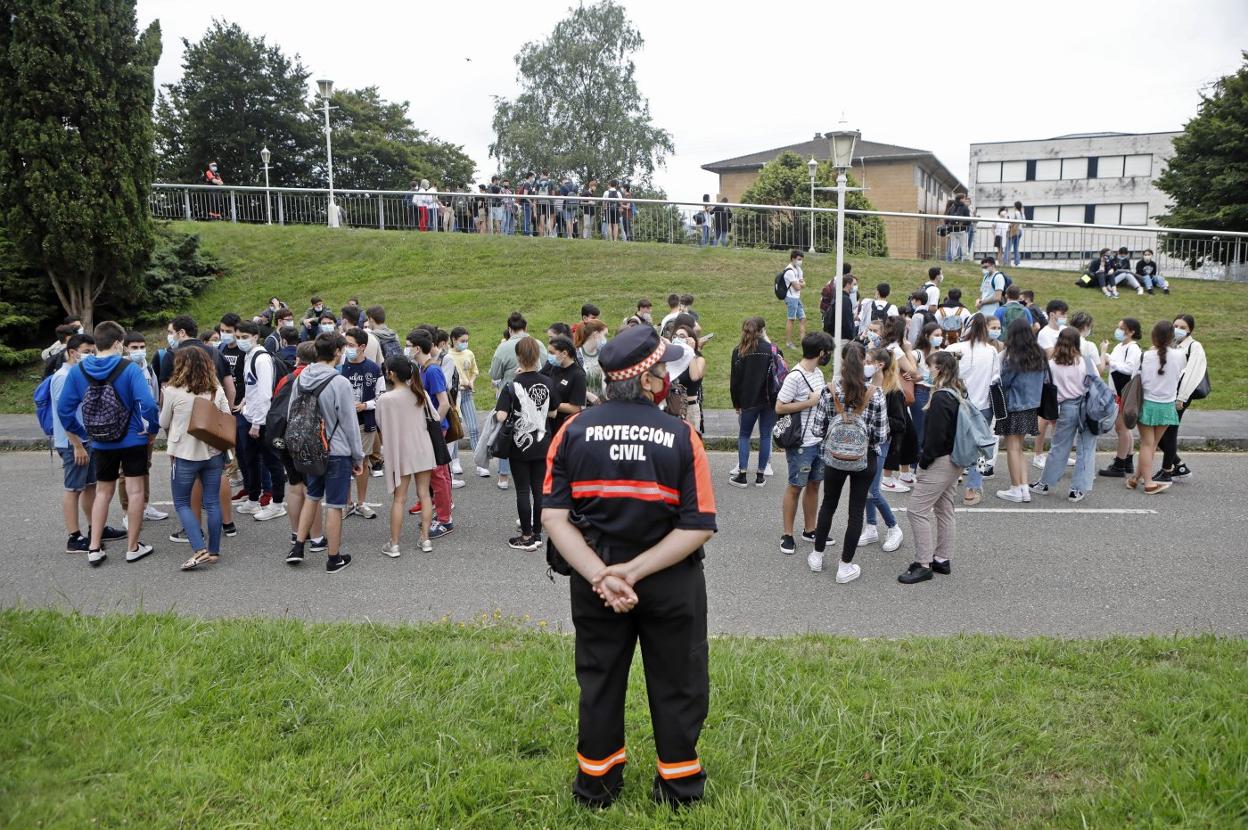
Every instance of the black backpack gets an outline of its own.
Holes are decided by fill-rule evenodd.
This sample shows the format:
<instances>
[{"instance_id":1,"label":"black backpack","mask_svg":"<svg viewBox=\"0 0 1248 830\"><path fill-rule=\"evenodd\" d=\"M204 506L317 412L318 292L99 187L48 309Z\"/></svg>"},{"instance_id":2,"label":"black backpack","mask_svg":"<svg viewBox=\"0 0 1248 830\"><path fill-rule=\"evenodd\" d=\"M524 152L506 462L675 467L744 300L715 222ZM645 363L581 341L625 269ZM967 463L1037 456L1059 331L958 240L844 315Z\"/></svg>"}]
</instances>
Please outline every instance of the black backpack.
<instances>
[{"instance_id":1,"label":"black backpack","mask_svg":"<svg viewBox=\"0 0 1248 830\"><path fill-rule=\"evenodd\" d=\"M285 437L291 392L298 377L292 373L278 382L274 390L264 428L264 439L269 448L280 457L285 451Z\"/></svg>"},{"instance_id":2,"label":"black backpack","mask_svg":"<svg viewBox=\"0 0 1248 830\"><path fill-rule=\"evenodd\" d=\"M775 277L774 293L777 299L781 301L786 301L788 290L788 286L785 279L786 275L791 269L787 267Z\"/></svg>"},{"instance_id":3,"label":"black backpack","mask_svg":"<svg viewBox=\"0 0 1248 830\"><path fill-rule=\"evenodd\" d=\"M288 453L295 468L305 475L324 475L328 467L329 449L332 438L341 424L336 424L333 430L327 433L324 419L319 408L319 396L338 375L334 374L310 389L294 389L283 437L284 448Z\"/></svg>"},{"instance_id":4,"label":"black backpack","mask_svg":"<svg viewBox=\"0 0 1248 830\"><path fill-rule=\"evenodd\" d=\"M130 409L123 404L114 384L130 364L128 360L122 358L104 381L97 380L86 373L84 365L78 366L88 384L82 403L82 423L91 440L97 442L116 442L125 437L130 421Z\"/></svg>"},{"instance_id":5,"label":"black backpack","mask_svg":"<svg viewBox=\"0 0 1248 830\"><path fill-rule=\"evenodd\" d=\"M289 366L277 355L271 352L263 352L269 355L273 362L273 389L276 390L280 379L290 374L291 370ZM253 351L250 355L250 363L248 367L248 373L255 375L255 362L260 352Z\"/></svg>"},{"instance_id":6,"label":"black backpack","mask_svg":"<svg viewBox=\"0 0 1248 830\"><path fill-rule=\"evenodd\" d=\"M887 321L889 314L889 310L894 306L886 301L882 309L877 306L875 300L871 300L870 313L868 322L879 321Z\"/></svg>"}]
</instances>

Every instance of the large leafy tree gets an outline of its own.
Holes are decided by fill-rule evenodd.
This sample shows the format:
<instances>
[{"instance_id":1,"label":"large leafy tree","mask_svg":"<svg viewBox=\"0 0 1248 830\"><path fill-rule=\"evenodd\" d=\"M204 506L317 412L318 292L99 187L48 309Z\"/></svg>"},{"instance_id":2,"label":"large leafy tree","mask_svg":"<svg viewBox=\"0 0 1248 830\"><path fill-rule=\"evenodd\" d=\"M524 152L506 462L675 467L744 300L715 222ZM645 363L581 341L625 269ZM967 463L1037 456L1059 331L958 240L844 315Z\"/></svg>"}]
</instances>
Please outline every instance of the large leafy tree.
<instances>
[{"instance_id":1,"label":"large leafy tree","mask_svg":"<svg viewBox=\"0 0 1248 830\"><path fill-rule=\"evenodd\" d=\"M153 72L161 51L159 26L155 22L139 36L133 0L0 0L0 217L9 239L27 263L45 273L63 307L91 322L96 303L106 288L130 280L146 265L154 243L148 200L153 173L152 134Z\"/></svg>"},{"instance_id":2,"label":"large leafy tree","mask_svg":"<svg viewBox=\"0 0 1248 830\"><path fill-rule=\"evenodd\" d=\"M307 106L309 72L297 57L287 57L279 47L243 31L237 24L215 21L198 42L184 41L183 75L178 83L165 86L157 105L157 147L160 158L159 175L165 181L199 182L209 161L215 159L226 184L263 185L263 168L259 150L267 144L272 154L270 180L273 186L310 185L317 147L323 147L323 137Z\"/></svg>"},{"instance_id":3,"label":"large leafy tree","mask_svg":"<svg viewBox=\"0 0 1248 830\"><path fill-rule=\"evenodd\" d=\"M413 179L426 179L443 189L463 187L472 177L476 165L459 146L441 141L416 128L407 115L408 102L388 102L381 97L376 86L361 89L334 92L331 103L337 107L332 116L335 186L345 189L406 189ZM314 167L316 177L323 179L324 157L318 153ZM312 118L322 117L313 105Z\"/></svg>"},{"instance_id":4,"label":"large leafy tree","mask_svg":"<svg viewBox=\"0 0 1248 830\"><path fill-rule=\"evenodd\" d=\"M807 162L795 153L786 152L764 165L755 183L740 197L743 203L804 207L810 206L810 182ZM809 246L809 213L800 211L780 212L752 216L753 211L739 211L741 219L748 222L766 221L772 223L768 233L760 236L765 240L782 239L785 245L796 245L804 248ZM887 240L883 223L878 216L866 217L847 215L845 225L846 251L860 255L887 256ZM819 250L835 246L835 215L819 214L816 220L816 245ZM819 163L815 183L818 188L835 187L836 171L828 161ZM853 210L874 210L874 206L862 192L848 192L846 196L846 208ZM816 190L815 207L836 208L836 192ZM851 174L848 178L850 187L857 186Z\"/></svg>"},{"instance_id":5,"label":"large leafy tree","mask_svg":"<svg viewBox=\"0 0 1248 830\"><path fill-rule=\"evenodd\" d=\"M638 92L631 55L643 46L642 35L633 27L622 6L609 0L573 8L545 41L526 43L515 57L522 93L514 100L496 98L493 126L497 136L489 151L509 173L547 168L554 172L573 174L578 180L621 178L648 185L654 172L675 149L669 132L652 125L648 101Z\"/></svg>"},{"instance_id":6,"label":"large leafy tree","mask_svg":"<svg viewBox=\"0 0 1248 830\"><path fill-rule=\"evenodd\" d=\"M1157 180L1157 185L1174 199L1170 214L1156 218L1165 226L1228 231L1248 231L1248 52L1243 52L1244 63L1236 73L1219 79L1208 93L1202 93L1197 115L1186 124L1183 134L1174 140L1175 153L1166 170ZM1248 245L1226 245L1213 256L1225 262L1239 250L1241 257L1248 257Z\"/></svg>"}]
</instances>

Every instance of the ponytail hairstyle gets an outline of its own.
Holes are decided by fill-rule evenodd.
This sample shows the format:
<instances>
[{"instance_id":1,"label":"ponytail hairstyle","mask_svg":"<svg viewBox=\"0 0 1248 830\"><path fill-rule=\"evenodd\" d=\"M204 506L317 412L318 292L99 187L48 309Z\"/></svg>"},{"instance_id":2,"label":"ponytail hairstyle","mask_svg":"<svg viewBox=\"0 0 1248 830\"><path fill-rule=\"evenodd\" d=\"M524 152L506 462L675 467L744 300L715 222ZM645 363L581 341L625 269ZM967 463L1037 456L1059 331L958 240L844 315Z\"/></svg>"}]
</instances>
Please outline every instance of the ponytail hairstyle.
<instances>
[{"instance_id":1,"label":"ponytail hairstyle","mask_svg":"<svg viewBox=\"0 0 1248 830\"><path fill-rule=\"evenodd\" d=\"M858 342L852 340L845 343L842 349L842 362L840 380L840 384L844 407L848 410L865 408L867 392L863 363L864 349Z\"/></svg>"},{"instance_id":2,"label":"ponytail hairstyle","mask_svg":"<svg viewBox=\"0 0 1248 830\"><path fill-rule=\"evenodd\" d=\"M880 347L871 350L868 355L879 367L876 374L877 384L886 394L897 391L902 391L901 381L896 362L891 351L885 348Z\"/></svg>"},{"instance_id":3,"label":"ponytail hairstyle","mask_svg":"<svg viewBox=\"0 0 1248 830\"><path fill-rule=\"evenodd\" d=\"M745 358L754 351L762 338L762 333L765 328L765 322L762 317L755 316L744 319L742 326L742 333L738 348L739 357Z\"/></svg>"},{"instance_id":4,"label":"ponytail hairstyle","mask_svg":"<svg viewBox=\"0 0 1248 830\"><path fill-rule=\"evenodd\" d=\"M420 373L416 371L414 363L404 355L395 355L386 360L385 369L388 373L392 374L403 384L407 385L417 399L417 405L424 408L426 400L426 396L421 379Z\"/></svg>"},{"instance_id":5,"label":"ponytail hairstyle","mask_svg":"<svg viewBox=\"0 0 1248 830\"><path fill-rule=\"evenodd\" d=\"M979 343L990 345L991 341L988 332L988 323L985 316L982 312L978 312L971 316L967 328L968 334L963 338L963 342L969 342L973 345Z\"/></svg>"},{"instance_id":6,"label":"ponytail hairstyle","mask_svg":"<svg viewBox=\"0 0 1248 830\"><path fill-rule=\"evenodd\" d=\"M1158 354L1158 375L1164 375L1168 350L1173 339L1174 329L1172 322L1163 320L1157 322L1152 329L1151 334L1152 345Z\"/></svg>"},{"instance_id":7,"label":"ponytail hairstyle","mask_svg":"<svg viewBox=\"0 0 1248 830\"><path fill-rule=\"evenodd\" d=\"M1062 366L1073 366L1081 362L1082 358L1081 345L1081 337L1077 328L1073 326L1069 326L1061 330L1055 345L1052 357L1053 362Z\"/></svg>"},{"instance_id":8,"label":"ponytail hairstyle","mask_svg":"<svg viewBox=\"0 0 1248 830\"><path fill-rule=\"evenodd\" d=\"M947 351L937 351L932 354L928 360L933 372L933 393L924 408L928 410L935 399L935 391L942 389L951 389L960 396L966 396L966 390L959 374L959 360L955 354Z\"/></svg>"}]
</instances>

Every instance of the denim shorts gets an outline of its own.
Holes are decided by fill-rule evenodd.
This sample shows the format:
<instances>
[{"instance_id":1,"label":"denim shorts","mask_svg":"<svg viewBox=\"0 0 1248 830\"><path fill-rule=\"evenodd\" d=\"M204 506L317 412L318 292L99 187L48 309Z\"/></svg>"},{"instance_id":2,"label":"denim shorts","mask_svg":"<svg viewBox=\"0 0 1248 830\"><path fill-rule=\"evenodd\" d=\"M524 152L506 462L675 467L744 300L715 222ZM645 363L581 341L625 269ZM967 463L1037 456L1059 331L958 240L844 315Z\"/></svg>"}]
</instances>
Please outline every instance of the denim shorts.
<instances>
[{"instance_id":1,"label":"denim shorts","mask_svg":"<svg viewBox=\"0 0 1248 830\"><path fill-rule=\"evenodd\" d=\"M66 492L81 492L96 484L94 451L87 447L88 461L85 465L77 465L74 460L74 451L72 447L56 448L63 462L64 488Z\"/></svg>"},{"instance_id":2,"label":"denim shorts","mask_svg":"<svg viewBox=\"0 0 1248 830\"><path fill-rule=\"evenodd\" d=\"M801 299L792 297L786 296L787 319L792 320L802 320L806 319L806 314L804 310L804 306Z\"/></svg>"},{"instance_id":3,"label":"denim shorts","mask_svg":"<svg viewBox=\"0 0 1248 830\"><path fill-rule=\"evenodd\" d=\"M788 478L788 486L803 487L810 483L818 483L823 481L825 476L825 467L820 454L820 443L806 447L785 450L789 473Z\"/></svg>"},{"instance_id":4,"label":"denim shorts","mask_svg":"<svg viewBox=\"0 0 1248 830\"><path fill-rule=\"evenodd\" d=\"M350 500L350 488L353 477L351 456L329 456L327 468L324 475L307 474L306 479L307 498L316 501L323 501L326 508L345 508Z\"/></svg>"}]
</instances>

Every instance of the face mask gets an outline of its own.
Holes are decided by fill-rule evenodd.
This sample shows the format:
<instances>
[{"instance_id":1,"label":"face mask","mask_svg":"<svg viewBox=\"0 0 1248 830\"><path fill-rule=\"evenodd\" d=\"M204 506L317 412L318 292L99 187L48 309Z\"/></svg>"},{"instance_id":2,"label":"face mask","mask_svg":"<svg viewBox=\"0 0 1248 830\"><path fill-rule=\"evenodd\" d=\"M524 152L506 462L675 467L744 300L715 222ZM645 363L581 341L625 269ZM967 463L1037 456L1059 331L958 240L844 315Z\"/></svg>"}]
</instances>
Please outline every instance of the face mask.
<instances>
[{"instance_id":1,"label":"face mask","mask_svg":"<svg viewBox=\"0 0 1248 830\"><path fill-rule=\"evenodd\" d=\"M678 335L673 338L673 343L680 345L684 345L688 343L688 339L683 335Z\"/></svg>"},{"instance_id":2,"label":"face mask","mask_svg":"<svg viewBox=\"0 0 1248 830\"><path fill-rule=\"evenodd\" d=\"M1001 339L1001 329L990 329L988 333L991 340L998 341Z\"/></svg>"},{"instance_id":3,"label":"face mask","mask_svg":"<svg viewBox=\"0 0 1248 830\"><path fill-rule=\"evenodd\" d=\"M335 325L332 323L323 323L319 325L319 330L324 333L332 333L335 329Z\"/></svg>"},{"instance_id":4,"label":"face mask","mask_svg":"<svg viewBox=\"0 0 1248 830\"><path fill-rule=\"evenodd\" d=\"M831 353L823 353L818 360L818 366L826 366L830 363L831 359Z\"/></svg>"},{"instance_id":5,"label":"face mask","mask_svg":"<svg viewBox=\"0 0 1248 830\"><path fill-rule=\"evenodd\" d=\"M1115 329L1114 333L1114 337L1116 341L1120 342L1124 341L1126 336L1124 331L1120 329Z\"/></svg>"},{"instance_id":6,"label":"face mask","mask_svg":"<svg viewBox=\"0 0 1248 830\"><path fill-rule=\"evenodd\" d=\"M1058 329L1065 327L1067 323L1067 318L1063 317L1057 317L1056 322Z\"/></svg>"},{"instance_id":7,"label":"face mask","mask_svg":"<svg viewBox=\"0 0 1248 830\"><path fill-rule=\"evenodd\" d=\"M237 340L237 346L239 350L245 353L250 351L255 344L253 340L247 339Z\"/></svg>"},{"instance_id":8,"label":"face mask","mask_svg":"<svg viewBox=\"0 0 1248 830\"><path fill-rule=\"evenodd\" d=\"M318 315L324 310L323 306L315 306L313 310Z\"/></svg>"},{"instance_id":9,"label":"face mask","mask_svg":"<svg viewBox=\"0 0 1248 830\"><path fill-rule=\"evenodd\" d=\"M1153 257L1148 255L1147 255L1143 257L1143 258L1146 263L1150 263L1153 261Z\"/></svg>"},{"instance_id":10,"label":"face mask","mask_svg":"<svg viewBox=\"0 0 1248 830\"><path fill-rule=\"evenodd\" d=\"M881 341L880 335L874 332L868 332L868 339L871 344L874 347L879 345Z\"/></svg>"},{"instance_id":11,"label":"face mask","mask_svg":"<svg viewBox=\"0 0 1248 830\"><path fill-rule=\"evenodd\" d=\"M987 268L984 268L980 270L982 270L982 275L987 276L991 273L991 269Z\"/></svg>"},{"instance_id":12,"label":"face mask","mask_svg":"<svg viewBox=\"0 0 1248 830\"><path fill-rule=\"evenodd\" d=\"M662 386L659 391L655 396L654 401L657 403L666 399L670 388L670 380L666 373L662 377ZM656 376L650 375L653 379Z\"/></svg>"},{"instance_id":13,"label":"face mask","mask_svg":"<svg viewBox=\"0 0 1248 830\"><path fill-rule=\"evenodd\" d=\"M346 361L350 362L355 360L358 354L358 348L347 347L344 352Z\"/></svg>"},{"instance_id":14,"label":"face mask","mask_svg":"<svg viewBox=\"0 0 1248 830\"><path fill-rule=\"evenodd\" d=\"M178 341L176 335L170 332L167 336L167 341L169 348L174 348L178 345Z\"/></svg>"},{"instance_id":15,"label":"face mask","mask_svg":"<svg viewBox=\"0 0 1248 830\"><path fill-rule=\"evenodd\" d=\"M876 374L877 368L875 365L869 364L864 366L864 377L869 380Z\"/></svg>"},{"instance_id":16,"label":"face mask","mask_svg":"<svg viewBox=\"0 0 1248 830\"><path fill-rule=\"evenodd\" d=\"M943 343L943 336L939 335L934 335L929 338L930 344L934 347L940 347Z\"/></svg>"},{"instance_id":17,"label":"face mask","mask_svg":"<svg viewBox=\"0 0 1248 830\"><path fill-rule=\"evenodd\" d=\"M1190 333L1186 330L1181 328L1174 328L1174 338L1176 342L1180 341L1186 337Z\"/></svg>"},{"instance_id":18,"label":"face mask","mask_svg":"<svg viewBox=\"0 0 1248 830\"><path fill-rule=\"evenodd\" d=\"M77 334L81 335L85 334L85 328L81 326L79 326L76 331Z\"/></svg>"},{"instance_id":19,"label":"face mask","mask_svg":"<svg viewBox=\"0 0 1248 830\"><path fill-rule=\"evenodd\" d=\"M555 353L549 353L547 356L547 363L553 366L558 364L558 359Z\"/></svg>"},{"instance_id":20,"label":"face mask","mask_svg":"<svg viewBox=\"0 0 1248 830\"><path fill-rule=\"evenodd\" d=\"M232 333L221 333L221 342L227 346L235 344L236 339L235 335Z\"/></svg>"},{"instance_id":21,"label":"face mask","mask_svg":"<svg viewBox=\"0 0 1248 830\"><path fill-rule=\"evenodd\" d=\"M213 172L217 172L218 168L217 169L217 165L213 164L214 165L210 165L210 170Z\"/></svg>"},{"instance_id":22,"label":"face mask","mask_svg":"<svg viewBox=\"0 0 1248 830\"><path fill-rule=\"evenodd\" d=\"M465 351L468 347L468 342L457 342L454 347L456 351Z\"/></svg>"},{"instance_id":23,"label":"face mask","mask_svg":"<svg viewBox=\"0 0 1248 830\"><path fill-rule=\"evenodd\" d=\"M404 347L404 355L410 360L414 359L414 349L411 347Z\"/></svg>"},{"instance_id":24,"label":"face mask","mask_svg":"<svg viewBox=\"0 0 1248 830\"><path fill-rule=\"evenodd\" d=\"M128 358L137 365L142 366L146 363L146 354L142 351L133 351L128 353Z\"/></svg>"}]
</instances>

